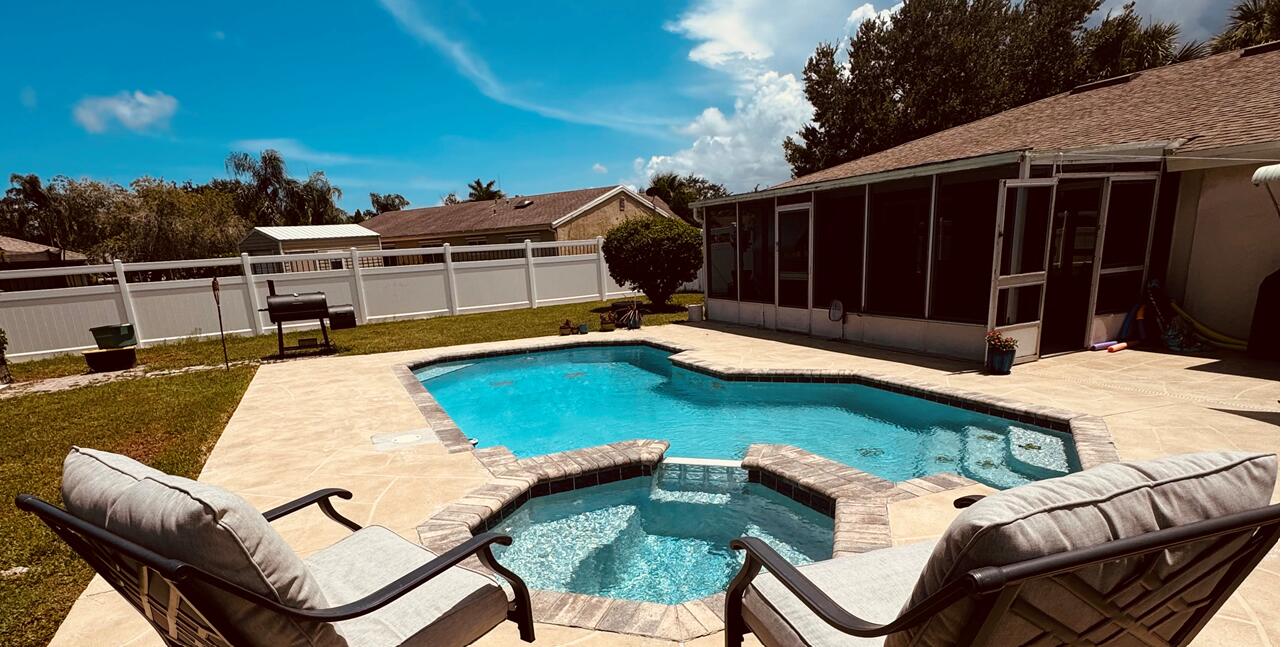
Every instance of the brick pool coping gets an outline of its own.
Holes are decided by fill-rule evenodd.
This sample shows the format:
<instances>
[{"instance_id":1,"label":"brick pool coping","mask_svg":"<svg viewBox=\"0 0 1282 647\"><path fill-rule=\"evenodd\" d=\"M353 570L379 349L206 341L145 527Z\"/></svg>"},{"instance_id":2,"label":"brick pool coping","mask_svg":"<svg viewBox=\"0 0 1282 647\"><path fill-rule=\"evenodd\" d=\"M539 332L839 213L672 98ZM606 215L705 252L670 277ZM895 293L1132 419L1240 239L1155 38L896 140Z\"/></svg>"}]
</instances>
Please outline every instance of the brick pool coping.
<instances>
[{"instance_id":1,"label":"brick pool coping","mask_svg":"<svg viewBox=\"0 0 1282 647\"><path fill-rule=\"evenodd\" d=\"M652 474L669 446L664 440L632 440L520 459L504 446L477 449L414 374L414 370L439 363L580 347L643 345L674 353L670 360L678 366L729 381L855 383L1069 433L1082 470L1119 459L1111 434L1102 418L899 377L846 369L745 369L710 360L680 356L690 349L645 338L611 339L604 334L581 337L532 339L513 347L487 350L442 350L416 362L395 366L394 371L431 430L451 454L470 451L495 478L439 511L417 528L421 544L438 554L496 525L531 498ZM977 483L956 473L941 473L899 482L889 481L791 445L751 444L741 464L749 479L834 518L833 558L890 547L889 503L967 487ZM677 640L688 640L724 630L724 593L673 605L542 590L531 590L534 619L539 622ZM464 563L471 568L485 570L474 557Z\"/></svg>"}]
</instances>

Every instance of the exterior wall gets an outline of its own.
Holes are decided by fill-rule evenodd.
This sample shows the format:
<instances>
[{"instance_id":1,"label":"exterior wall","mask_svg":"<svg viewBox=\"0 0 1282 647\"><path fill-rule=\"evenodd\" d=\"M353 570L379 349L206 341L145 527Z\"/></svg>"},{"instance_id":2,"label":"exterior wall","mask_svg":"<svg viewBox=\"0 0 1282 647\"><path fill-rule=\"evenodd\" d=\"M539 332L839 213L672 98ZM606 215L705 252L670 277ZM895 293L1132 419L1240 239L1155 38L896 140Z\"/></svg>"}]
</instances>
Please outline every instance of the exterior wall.
<instances>
[{"instance_id":1,"label":"exterior wall","mask_svg":"<svg viewBox=\"0 0 1282 647\"><path fill-rule=\"evenodd\" d=\"M556 240L585 240L603 236L612 228L628 219L646 216L655 216L655 210L628 195L619 194L559 227L556 231ZM618 203L619 197L624 199L624 209L620 211Z\"/></svg>"},{"instance_id":2,"label":"exterior wall","mask_svg":"<svg viewBox=\"0 0 1282 647\"><path fill-rule=\"evenodd\" d=\"M379 238L363 237L359 238L335 238L300 240L281 241L281 254L302 253L318 251L347 251L354 247L362 250L381 249Z\"/></svg>"},{"instance_id":3,"label":"exterior wall","mask_svg":"<svg viewBox=\"0 0 1282 647\"><path fill-rule=\"evenodd\" d=\"M1263 278L1279 268L1279 216L1266 188L1252 185L1251 177L1258 164L1185 172L1182 178L1169 271L1171 294L1192 316L1211 328L1240 339L1248 338L1259 285Z\"/></svg>"},{"instance_id":4,"label":"exterior wall","mask_svg":"<svg viewBox=\"0 0 1282 647\"><path fill-rule=\"evenodd\" d=\"M264 234L257 230L252 230L241 242L238 247L238 252L248 253L252 255L269 255L281 253L281 249L279 241Z\"/></svg>"}]
</instances>

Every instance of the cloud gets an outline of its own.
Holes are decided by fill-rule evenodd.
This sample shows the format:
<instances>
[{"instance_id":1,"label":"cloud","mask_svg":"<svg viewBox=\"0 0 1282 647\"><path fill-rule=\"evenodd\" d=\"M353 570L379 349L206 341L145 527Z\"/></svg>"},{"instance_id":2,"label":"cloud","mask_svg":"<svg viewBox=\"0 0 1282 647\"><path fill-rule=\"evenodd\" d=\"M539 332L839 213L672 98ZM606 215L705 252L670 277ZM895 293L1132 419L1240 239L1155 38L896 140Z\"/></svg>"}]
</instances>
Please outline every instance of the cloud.
<instances>
[{"instance_id":1,"label":"cloud","mask_svg":"<svg viewBox=\"0 0 1282 647\"><path fill-rule=\"evenodd\" d=\"M485 96L500 103L549 118L572 123L597 126L634 133L655 134L656 130L671 125L671 120L660 118L619 114L615 111L605 113L580 110L570 110L529 100L518 96L494 74L485 60L470 50L466 43L452 38L424 17L413 0L380 0L380 4L394 18L401 29L419 41L433 48L446 57L460 74L469 81Z\"/></svg>"},{"instance_id":2,"label":"cloud","mask_svg":"<svg viewBox=\"0 0 1282 647\"><path fill-rule=\"evenodd\" d=\"M226 39L226 35L224 31L216 30L211 32L210 36L213 40L222 41Z\"/></svg>"},{"instance_id":3,"label":"cloud","mask_svg":"<svg viewBox=\"0 0 1282 647\"><path fill-rule=\"evenodd\" d=\"M287 163L295 161L310 164L335 166L374 163L378 160L371 158L355 156L343 153L316 151L296 139L288 138L262 138L260 139L242 139L231 142L230 146L234 149L252 152L259 152L269 149L275 150L280 153Z\"/></svg>"},{"instance_id":4,"label":"cloud","mask_svg":"<svg viewBox=\"0 0 1282 647\"><path fill-rule=\"evenodd\" d=\"M35 110L38 106L38 97L35 89L29 86L24 86L19 92L18 98L21 105L29 111Z\"/></svg>"},{"instance_id":5,"label":"cloud","mask_svg":"<svg viewBox=\"0 0 1282 647\"><path fill-rule=\"evenodd\" d=\"M103 133L115 122L127 129L136 132L167 128L170 120L177 110L178 102L176 98L159 91L150 94L140 91L129 92L123 91L115 95L109 96L86 97L80 100L73 108L73 118L89 133Z\"/></svg>"},{"instance_id":6,"label":"cloud","mask_svg":"<svg viewBox=\"0 0 1282 647\"><path fill-rule=\"evenodd\" d=\"M594 163L591 169L593 173L602 174L608 173L608 168L604 165L600 163Z\"/></svg>"},{"instance_id":7,"label":"cloud","mask_svg":"<svg viewBox=\"0 0 1282 647\"><path fill-rule=\"evenodd\" d=\"M846 19L846 26L845 33L850 36L854 35L862 24L869 20L881 20L885 21L889 20L891 16L899 11L903 5L901 2L879 11L870 3L866 3L855 8Z\"/></svg>"},{"instance_id":8,"label":"cloud","mask_svg":"<svg viewBox=\"0 0 1282 647\"><path fill-rule=\"evenodd\" d=\"M1181 40L1204 40L1216 34L1224 27L1234 0L1136 0L1135 12L1147 20L1157 20L1178 23L1181 27ZM1121 11L1125 0L1107 0L1097 15L1101 17L1111 11L1116 14Z\"/></svg>"}]
</instances>

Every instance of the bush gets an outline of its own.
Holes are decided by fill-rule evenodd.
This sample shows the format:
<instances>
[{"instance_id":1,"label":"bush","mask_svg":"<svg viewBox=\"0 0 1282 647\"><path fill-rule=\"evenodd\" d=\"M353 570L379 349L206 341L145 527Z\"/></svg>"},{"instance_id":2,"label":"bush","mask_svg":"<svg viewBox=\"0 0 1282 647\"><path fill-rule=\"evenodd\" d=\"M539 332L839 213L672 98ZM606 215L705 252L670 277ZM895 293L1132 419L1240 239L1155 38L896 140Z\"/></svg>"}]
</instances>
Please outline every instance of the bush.
<instances>
[{"instance_id":1,"label":"bush","mask_svg":"<svg viewBox=\"0 0 1282 647\"><path fill-rule=\"evenodd\" d=\"M676 219L661 217L632 218L610 230L605 237L603 252L612 278L620 285L643 292L655 305L666 304L671 297L684 283L694 280L702 263L702 238L699 230Z\"/></svg>"}]
</instances>

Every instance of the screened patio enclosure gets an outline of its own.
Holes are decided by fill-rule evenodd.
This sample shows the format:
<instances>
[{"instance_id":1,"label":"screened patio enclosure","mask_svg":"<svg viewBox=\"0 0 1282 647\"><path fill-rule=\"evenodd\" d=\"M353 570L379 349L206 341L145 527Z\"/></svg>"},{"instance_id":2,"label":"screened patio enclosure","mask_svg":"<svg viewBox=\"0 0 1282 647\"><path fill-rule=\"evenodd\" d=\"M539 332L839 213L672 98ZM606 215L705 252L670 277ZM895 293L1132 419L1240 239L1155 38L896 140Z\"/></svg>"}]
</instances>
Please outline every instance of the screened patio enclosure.
<instances>
[{"instance_id":1,"label":"screened patio enclosure","mask_svg":"<svg viewBox=\"0 0 1282 647\"><path fill-rule=\"evenodd\" d=\"M1164 267L1165 259L1153 259L1154 240L1170 234L1159 212L1171 212L1177 175L1161 173L1161 161L1135 162L1136 156L1075 156L1070 164L1063 155L1024 152L733 196L698 203L704 225L707 311L710 319L965 359L983 359L985 331L995 328L1020 340L1016 361L1028 361L1049 354L1080 349L1116 336L1128 311L1140 301L1150 267Z\"/></svg>"}]
</instances>

